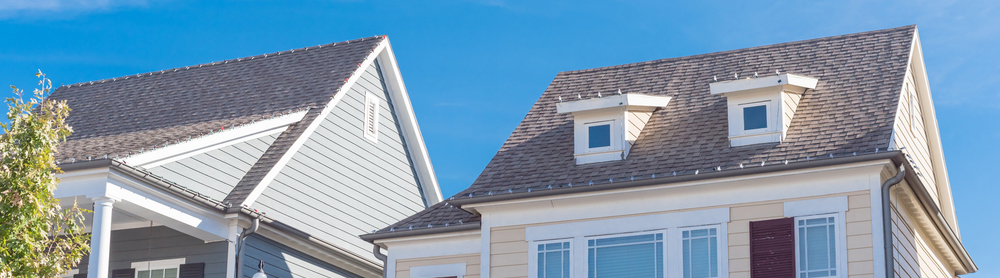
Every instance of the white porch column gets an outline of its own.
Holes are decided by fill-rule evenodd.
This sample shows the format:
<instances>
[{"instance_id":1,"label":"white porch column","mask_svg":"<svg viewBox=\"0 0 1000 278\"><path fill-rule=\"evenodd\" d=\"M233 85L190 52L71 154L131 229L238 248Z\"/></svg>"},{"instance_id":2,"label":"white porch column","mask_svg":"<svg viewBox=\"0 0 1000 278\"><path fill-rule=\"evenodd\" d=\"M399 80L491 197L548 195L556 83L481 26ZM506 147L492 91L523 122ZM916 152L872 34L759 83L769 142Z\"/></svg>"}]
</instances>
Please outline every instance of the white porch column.
<instances>
[{"instance_id":1,"label":"white porch column","mask_svg":"<svg viewBox=\"0 0 1000 278\"><path fill-rule=\"evenodd\" d=\"M109 197L104 196L94 198L94 216L92 226L91 251L89 259L88 278L106 278L109 274L109 266L110 240L113 204L116 200Z\"/></svg>"}]
</instances>

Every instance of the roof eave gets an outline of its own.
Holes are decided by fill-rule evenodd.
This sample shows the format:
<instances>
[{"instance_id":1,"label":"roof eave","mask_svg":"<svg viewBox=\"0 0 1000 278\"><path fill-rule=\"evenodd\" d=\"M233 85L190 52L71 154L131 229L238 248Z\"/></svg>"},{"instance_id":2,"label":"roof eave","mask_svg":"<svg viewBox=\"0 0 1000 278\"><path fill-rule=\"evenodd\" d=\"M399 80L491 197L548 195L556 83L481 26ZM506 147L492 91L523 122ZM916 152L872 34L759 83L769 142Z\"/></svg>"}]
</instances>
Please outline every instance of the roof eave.
<instances>
[{"instance_id":1,"label":"roof eave","mask_svg":"<svg viewBox=\"0 0 1000 278\"><path fill-rule=\"evenodd\" d=\"M467 223L463 225L458 225L439 227L427 228L412 230L408 230L396 232L383 232L361 235L359 236L361 239L374 244L374 241L383 239L407 237L453 232L477 230L481 229L481 222L475 222L473 223Z\"/></svg>"}]
</instances>

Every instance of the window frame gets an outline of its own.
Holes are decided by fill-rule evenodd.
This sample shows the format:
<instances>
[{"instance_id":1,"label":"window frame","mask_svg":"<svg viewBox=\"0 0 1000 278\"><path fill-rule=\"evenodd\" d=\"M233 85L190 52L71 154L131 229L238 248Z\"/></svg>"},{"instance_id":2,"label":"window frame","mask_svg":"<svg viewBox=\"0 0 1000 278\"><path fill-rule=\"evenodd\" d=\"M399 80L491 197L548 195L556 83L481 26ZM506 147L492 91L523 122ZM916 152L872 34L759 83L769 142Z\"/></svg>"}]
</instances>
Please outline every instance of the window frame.
<instances>
[{"instance_id":1,"label":"window frame","mask_svg":"<svg viewBox=\"0 0 1000 278\"><path fill-rule=\"evenodd\" d=\"M615 120L604 120L600 121L588 122L583 124L583 128L586 132L585 140L586 144L584 149L584 153L598 153L611 151L616 150L615 137L616 139L616 130L615 126L616 122ZM609 145L604 147L600 147L592 148L589 147L590 141L590 127L599 126L603 125L609 125Z\"/></svg>"},{"instance_id":2,"label":"window frame","mask_svg":"<svg viewBox=\"0 0 1000 278\"><path fill-rule=\"evenodd\" d=\"M130 267L135 270L134 277L139 277L139 271L148 271L160 269L165 269L176 268L178 272L178 277L180 277L180 266L186 263L186 258L176 258L172 259L158 260L148 261L132 262Z\"/></svg>"},{"instance_id":3,"label":"window frame","mask_svg":"<svg viewBox=\"0 0 1000 278\"><path fill-rule=\"evenodd\" d=\"M587 277L589 273L588 240L657 233L663 234L663 277L683 277L684 271L683 266L682 231L716 228L719 278L729 278L729 234L727 229L729 218L729 207L687 212L679 212L618 218L530 227L525 231L529 247L528 264L528 278L538 278L538 245L559 242L570 242L570 277ZM631 225L632 229L622 227L621 223L641 223L637 225Z\"/></svg>"},{"instance_id":4,"label":"window frame","mask_svg":"<svg viewBox=\"0 0 1000 278\"><path fill-rule=\"evenodd\" d=\"M753 135L773 132L775 131L774 114L771 100L765 100L763 101L757 101L738 104L739 112L738 111L739 119L739 123L740 135ZM749 130L745 129L746 120L745 118L744 109L754 107L761 106L765 106L766 126L762 128L753 129Z\"/></svg>"},{"instance_id":5,"label":"window frame","mask_svg":"<svg viewBox=\"0 0 1000 278\"><path fill-rule=\"evenodd\" d=\"M836 265L835 269L838 273L834 276L827 276L835 278L847 277L846 272L847 257L846 232L845 212L837 212L833 213L828 213L798 216L794 216L794 229L795 277L801 277L802 271L800 268L801 264L800 257L800 238L798 221L804 220L833 217L834 221L836 235L835 236L835 260Z\"/></svg>"}]
</instances>

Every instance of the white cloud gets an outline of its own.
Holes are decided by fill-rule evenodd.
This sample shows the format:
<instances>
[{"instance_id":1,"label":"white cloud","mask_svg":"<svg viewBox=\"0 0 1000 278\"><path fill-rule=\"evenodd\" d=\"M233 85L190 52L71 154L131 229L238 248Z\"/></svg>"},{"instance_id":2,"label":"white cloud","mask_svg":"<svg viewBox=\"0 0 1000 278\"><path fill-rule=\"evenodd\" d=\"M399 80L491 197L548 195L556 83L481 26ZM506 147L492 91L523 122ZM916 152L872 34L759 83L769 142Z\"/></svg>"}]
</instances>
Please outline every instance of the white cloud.
<instances>
[{"instance_id":1,"label":"white cloud","mask_svg":"<svg viewBox=\"0 0 1000 278\"><path fill-rule=\"evenodd\" d=\"M97 11L105 11L116 7L137 6L146 6L146 0L2 0L0 3L0 17L4 18L11 17L17 17L42 12L79 13L83 13Z\"/></svg>"}]
</instances>

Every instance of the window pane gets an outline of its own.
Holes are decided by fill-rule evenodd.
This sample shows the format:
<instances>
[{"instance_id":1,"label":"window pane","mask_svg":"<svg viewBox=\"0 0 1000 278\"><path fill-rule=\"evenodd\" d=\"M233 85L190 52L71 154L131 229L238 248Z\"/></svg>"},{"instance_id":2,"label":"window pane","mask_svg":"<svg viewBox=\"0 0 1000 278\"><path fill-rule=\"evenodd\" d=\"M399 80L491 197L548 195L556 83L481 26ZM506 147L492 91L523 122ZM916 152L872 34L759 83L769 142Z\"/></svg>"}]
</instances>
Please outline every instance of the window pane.
<instances>
[{"instance_id":1,"label":"window pane","mask_svg":"<svg viewBox=\"0 0 1000 278\"><path fill-rule=\"evenodd\" d=\"M767 124L766 105L761 105L759 106L747 107L743 108L744 124L744 130L751 130L755 129L766 128Z\"/></svg>"},{"instance_id":2,"label":"window pane","mask_svg":"<svg viewBox=\"0 0 1000 278\"><path fill-rule=\"evenodd\" d=\"M151 278L163 278L163 269L159 269L155 270L152 270L151 273Z\"/></svg>"},{"instance_id":3,"label":"window pane","mask_svg":"<svg viewBox=\"0 0 1000 278\"><path fill-rule=\"evenodd\" d=\"M538 260L537 264L538 268L538 278L569 278L569 273L570 259L569 246L569 242L557 242L559 243L539 244Z\"/></svg>"},{"instance_id":4,"label":"window pane","mask_svg":"<svg viewBox=\"0 0 1000 278\"><path fill-rule=\"evenodd\" d=\"M798 250L799 268L800 272L799 277L828 277L836 275L836 243L835 222L833 217L820 218L801 220L798 221Z\"/></svg>"},{"instance_id":5,"label":"window pane","mask_svg":"<svg viewBox=\"0 0 1000 278\"><path fill-rule=\"evenodd\" d=\"M692 230L690 233L684 232L682 237L683 259L684 278L705 278L718 277L718 245L716 232L714 228L708 229Z\"/></svg>"},{"instance_id":6,"label":"window pane","mask_svg":"<svg viewBox=\"0 0 1000 278\"><path fill-rule=\"evenodd\" d=\"M148 270L144 271L138 271L137 278L150 278L149 276L150 274Z\"/></svg>"},{"instance_id":7,"label":"window pane","mask_svg":"<svg viewBox=\"0 0 1000 278\"><path fill-rule=\"evenodd\" d=\"M178 269L176 268L172 268L168 269L165 269L164 272L164 278L177 278L178 276Z\"/></svg>"},{"instance_id":8,"label":"window pane","mask_svg":"<svg viewBox=\"0 0 1000 278\"><path fill-rule=\"evenodd\" d=\"M614 277L642 277L663 278L662 236L658 237L654 234L629 236L591 240L588 252L588 261L589 277L601 278Z\"/></svg>"},{"instance_id":9,"label":"window pane","mask_svg":"<svg viewBox=\"0 0 1000 278\"><path fill-rule=\"evenodd\" d=\"M591 126L588 128L589 144L589 148L607 147L611 145L611 135L610 124L606 124L604 125Z\"/></svg>"}]
</instances>

